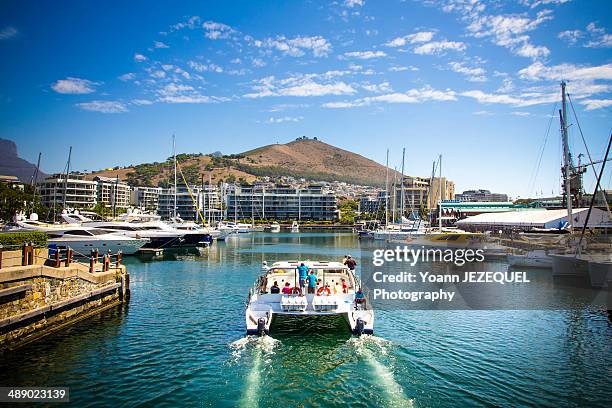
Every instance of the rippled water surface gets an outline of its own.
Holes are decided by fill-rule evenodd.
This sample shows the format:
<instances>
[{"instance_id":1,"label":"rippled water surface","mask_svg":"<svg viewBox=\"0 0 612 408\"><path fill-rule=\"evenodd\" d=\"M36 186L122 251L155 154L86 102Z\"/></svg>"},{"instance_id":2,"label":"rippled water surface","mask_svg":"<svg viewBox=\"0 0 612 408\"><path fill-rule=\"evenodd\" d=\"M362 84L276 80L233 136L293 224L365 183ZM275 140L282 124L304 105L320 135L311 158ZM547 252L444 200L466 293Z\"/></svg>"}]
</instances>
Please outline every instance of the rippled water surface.
<instances>
[{"instance_id":1,"label":"rippled water surface","mask_svg":"<svg viewBox=\"0 0 612 408\"><path fill-rule=\"evenodd\" d=\"M350 234L319 233L269 234L245 234L214 246L200 254L166 254L164 260L126 259L131 276L132 297L128 306L108 311L39 342L1 357L0 384L26 386L69 386L72 404L79 406L175 406L180 405L221 407L358 406L388 407L503 406L607 406L612 399L612 327L605 313L581 309L573 311L376 311L375 336L351 337L342 320L295 321L274 325L272 338L244 337L244 309L247 294L263 260L298 259L341 259L344 254L360 255L359 242Z\"/></svg>"}]
</instances>

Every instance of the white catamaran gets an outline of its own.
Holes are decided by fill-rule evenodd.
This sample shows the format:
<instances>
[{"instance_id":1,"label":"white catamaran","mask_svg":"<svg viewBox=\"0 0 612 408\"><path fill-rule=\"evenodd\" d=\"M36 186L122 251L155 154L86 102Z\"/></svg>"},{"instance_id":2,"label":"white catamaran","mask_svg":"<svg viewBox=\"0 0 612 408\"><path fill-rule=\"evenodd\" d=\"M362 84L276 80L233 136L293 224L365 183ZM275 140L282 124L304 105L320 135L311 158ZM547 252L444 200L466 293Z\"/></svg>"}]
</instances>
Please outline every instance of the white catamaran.
<instances>
[{"instance_id":1,"label":"white catamaran","mask_svg":"<svg viewBox=\"0 0 612 408\"><path fill-rule=\"evenodd\" d=\"M270 333L271 324L277 319L289 318L293 316L309 317L332 316L343 316L353 334L373 334L374 313L367 303L362 291L359 280L349 268L340 262L308 261L285 261L275 263L270 267L264 267L264 272L255 283L249 294L249 298L245 316L246 320L247 334L261 335ZM314 272L320 283L314 293L307 294L301 292L298 281L298 267L302 263Z\"/></svg>"}]
</instances>

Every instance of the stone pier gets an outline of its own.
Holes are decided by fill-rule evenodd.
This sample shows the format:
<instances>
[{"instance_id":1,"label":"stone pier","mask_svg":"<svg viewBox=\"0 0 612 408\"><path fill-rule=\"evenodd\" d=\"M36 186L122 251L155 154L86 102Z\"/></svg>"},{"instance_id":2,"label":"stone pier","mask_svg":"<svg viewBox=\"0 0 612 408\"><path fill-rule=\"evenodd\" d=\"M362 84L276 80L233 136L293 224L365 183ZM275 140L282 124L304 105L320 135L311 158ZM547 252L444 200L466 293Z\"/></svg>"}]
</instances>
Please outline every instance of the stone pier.
<instances>
[{"instance_id":1,"label":"stone pier","mask_svg":"<svg viewBox=\"0 0 612 408\"><path fill-rule=\"evenodd\" d=\"M115 307L129 298L129 276L124 265L120 265L120 256L114 263L105 258L102 262L93 261L87 265L73 261L68 253L60 263L44 249L36 249L33 256L28 256L32 248L16 251L3 251L0 266L0 350L14 349L104 310Z\"/></svg>"}]
</instances>

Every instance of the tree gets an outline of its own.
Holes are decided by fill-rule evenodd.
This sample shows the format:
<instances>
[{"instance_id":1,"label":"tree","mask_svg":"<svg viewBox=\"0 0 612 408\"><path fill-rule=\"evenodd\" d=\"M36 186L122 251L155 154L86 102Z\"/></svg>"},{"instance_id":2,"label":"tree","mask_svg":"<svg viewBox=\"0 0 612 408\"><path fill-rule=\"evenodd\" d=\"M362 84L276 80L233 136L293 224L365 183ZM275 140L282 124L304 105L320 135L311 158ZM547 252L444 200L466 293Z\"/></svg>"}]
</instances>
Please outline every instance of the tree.
<instances>
[{"instance_id":1,"label":"tree","mask_svg":"<svg viewBox=\"0 0 612 408\"><path fill-rule=\"evenodd\" d=\"M33 203L33 187L24 184L23 189L16 185L5 183L0 183L0 219L7 223L12 220L13 216L20 212L27 212L32 211L41 214L47 214L47 208L40 204L39 197L37 196Z\"/></svg>"}]
</instances>

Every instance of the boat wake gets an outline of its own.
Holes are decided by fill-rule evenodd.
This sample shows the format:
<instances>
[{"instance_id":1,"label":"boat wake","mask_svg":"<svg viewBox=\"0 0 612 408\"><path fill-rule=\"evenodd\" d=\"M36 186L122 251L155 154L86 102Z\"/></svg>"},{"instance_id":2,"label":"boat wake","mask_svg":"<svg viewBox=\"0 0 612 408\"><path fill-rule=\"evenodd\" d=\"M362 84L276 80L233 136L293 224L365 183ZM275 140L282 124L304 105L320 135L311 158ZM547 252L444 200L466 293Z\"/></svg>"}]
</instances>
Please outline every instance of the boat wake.
<instances>
[{"instance_id":1,"label":"boat wake","mask_svg":"<svg viewBox=\"0 0 612 408\"><path fill-rule=\"evenodd\" d=\"M242 396L239 402L239 407L257 407L259 403L261 384L264 369L273 361L271 357L274 353L274 348L281 342L269 336L263 336L259 337L253 336L248 336L229 344L232 351L232 357L234 362L239 361L245 352L252 354L252 363L251 368L246 378L245 385Z\"/></svg>"},{"instance_id":2,"label":"boat wake","mask_svg":"<svg viewBox=\"0 0 612 408\"><path fill-rule=\"evenodd\" d=\"M413 399L407 398L404 394L403 388L395 379L391 370L377 359L376 356L388 356L391 345L391 342L382 338L371 335L363 335L359 337L353 337L347 343L356 350L357 355L364 359L367 364L371 367L375 381L382 390L388 407L414 407Z\"/></svg>"}]
</instances>

